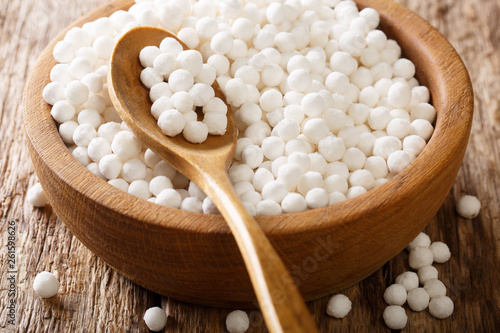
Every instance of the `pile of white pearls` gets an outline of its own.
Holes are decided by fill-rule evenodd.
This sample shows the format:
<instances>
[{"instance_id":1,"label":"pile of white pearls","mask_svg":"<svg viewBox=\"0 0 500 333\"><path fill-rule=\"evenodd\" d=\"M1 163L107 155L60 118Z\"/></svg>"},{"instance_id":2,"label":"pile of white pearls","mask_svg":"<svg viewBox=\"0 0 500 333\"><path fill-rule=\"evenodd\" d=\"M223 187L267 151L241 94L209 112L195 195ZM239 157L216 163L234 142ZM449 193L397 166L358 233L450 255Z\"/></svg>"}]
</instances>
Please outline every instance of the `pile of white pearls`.
<instances>
[{"instance_id":1,"label":"pile of white pearls","mask_svg":"<svg viewBox=\"0 0 500 333\"><path fill-rule=\"evenodd\" d=\"M182 133L185 139L193 143L203 143L207 138L208 134L215 135L222 135L226 132L227 122L227 106L221 99L215 96L215 92L212 86L216 78L216 72L213 66L203 62L203 58L200 52L196 50L183 50L183 46L174 38L168 37L163 40L159 46L148 46L141 50L139 58L141 63L145 68L141 73L141 81L150 91L150 97L153 103L151 111L163 133L172 137ZM204 115L203 121L197 121L196 108L202 108Z\"/></svg>"},{"instance_id":2,"label":"pile of white pearls","mask_svg":"<svg viewBox=\"0 0 500 333\"><path fill-rule=\"evenodd\" d=\"M106 79L110 55L117 39L126 31L137 26L153 26L170 30L193 51L184 51L170 40L146 50L141 58L146 66L142 76L154 102L152 112L167 135L181 131L192 141L201 142L207 133L219 134L224 131L225 105L212 95L211 84L216 79L235 113L239 134L236 151L228 176L251 215L273 215L323 207L360 195L388 181L412 162L424 148L432 133L436 113L429 101L429 91L414 78L415 66L408 60L401 57L401 48L378 29L379 14L369 7L359 11L353 1L326 0L242 1L207 1L157 0L138 1L127 11L119 11L78 28L72 28L54 48L54 59L59 62L50 72L51 82L44 88L43 97L52 106L52 115L59 124L59 133L76 159L96 175L128 193L156 203L195 212L217 213L213 203L196 186L142 145L121 121L109 98ZM203 104L204 121L198 122L192 108Z\"/></svg>"},{"instance_id":3,"label":"pile of white pearls","mask_svg":"<svg viewBox=\"0 0 500 333\"><path fill-rule=\"evenodd\" d=\"M418 312L428 308L431 315L437 318L442 319L449 317L453 313L454 307L453 301L446 294L446 288L442 281L438 280L438 270L431 264L436 263L443 263L449 260L451 253L447 245L442 242L431 242L429 236L422 232L408 245L407 249L410 253L409 258L409 264L411 268L417 270L417 272L409 271L404 272L397 277L394 284L390 285L385 291L383 296L388 306L383 313L383 318L387 326L392 329L402 329L406 326L408 318L406 314L405 310L402 306L407 303L411 310Z\"/></svg>"}]
</instances>

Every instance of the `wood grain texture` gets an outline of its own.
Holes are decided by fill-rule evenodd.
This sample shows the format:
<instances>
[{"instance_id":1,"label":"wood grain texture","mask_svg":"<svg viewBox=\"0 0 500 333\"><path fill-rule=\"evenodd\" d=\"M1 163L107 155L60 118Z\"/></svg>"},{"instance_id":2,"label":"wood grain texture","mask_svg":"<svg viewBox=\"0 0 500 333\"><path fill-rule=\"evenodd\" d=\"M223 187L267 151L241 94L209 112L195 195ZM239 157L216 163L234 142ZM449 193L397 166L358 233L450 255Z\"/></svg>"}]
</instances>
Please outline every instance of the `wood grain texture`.
<instances>
[{"instance_id":1,"label":"wood grain texture","mask_svg":"<svg viewBox=\"0 0 500 333\"><path fill-rule=\"evenodd\" d=\"M111 56L108 77L108 87L111 100L121 118L140 141L180 172L199 186L213 202L227 223L235 240L242 257L260 308L269 331L275 333L285 332L294 333L308 332L313 333L317 330L303 299L284 264L261 228L248 212L231 184L227 171L233 159L237 141L237 127L233 111L228 105L227 120L227 129L223 135L210 135L203 143L191 143L180 134L174 137L166 136L159 127L156 120L151 113L151 102L148 89L142 84L140 77L144 68L139 61L141 51L148 46L159 46L165 38L176 38L185 50L190 50L187 46L166 30L149 27L139 27L130 30L119 39ZM218 83L214 82L212 86L216 97L227 103ZM214 269L207 265L206 271Z\"/></svg>"},{"instance_id":2,"label":"wood grain texture","mask_svg":"<svg viewBox=\"0 0 500 333\"><path fill-rule=\"evenodd\" d=\"M50 207L35 209L24 203L26 188L36 180L24 140L21 116L21 99L24 82L37 57L50 40L71 22L106 1L27 0L22 2L0 0L0 131L1 234L0 249L2 280L0 295L0 328L6 331L29 332L148 332L141 317L147 307L162 305L169 313L168 332L220 332L224 330L225 315L230 311L184 303L156 295L129 282L94 256L75 238L55 215ZM469 146L454 186L441 208L425 230L433 240L441 240L449 245L453 255L448 263L436 266L455 304L455 311L451 318L437 321L426 312L416 313L407 309L409 321L405 331L457 332L461 331L494 332L499 325L500 293L498 287L500 223L499 167L500 59L500 36L497 28L500 6L496 0L422 1L405 0L400 2L415 10L443 33L457 50L469 70L475 91L475 114ZM388 331L381 318L384 303L381 296L386 286L394 282L395 277L408 268L407 253L403 252L379 270L358 284L342 291L353 300L353 311L341 321L324 315L327 297L308 304L321 332L337 331L341 332ZM17 289L17 329L6 324L6 316L6 221L17 220L17 255L19 266ZM54 300L43 301L36 297L31 288L34 277L42 269L56 272L62 283L61 294ZM464 193L477 195L483 203L481 215L472 221L458 217L454 210L454 201ZM258 312L249 310L252 332L264 332L264 324ZM293 268L300 276L307 277L307 266Z\"/></svg>"}]
</instances>

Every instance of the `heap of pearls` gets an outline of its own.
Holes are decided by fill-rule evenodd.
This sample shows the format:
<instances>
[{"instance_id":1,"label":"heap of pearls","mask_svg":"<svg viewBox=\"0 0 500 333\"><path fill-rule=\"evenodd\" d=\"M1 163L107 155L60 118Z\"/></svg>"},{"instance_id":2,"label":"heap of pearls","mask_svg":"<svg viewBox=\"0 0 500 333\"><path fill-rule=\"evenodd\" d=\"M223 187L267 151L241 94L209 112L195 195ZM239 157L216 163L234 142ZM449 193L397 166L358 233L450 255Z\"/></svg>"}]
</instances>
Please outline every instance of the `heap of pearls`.
<instances>
[{"instance_id":1,"label":"heap of pearls","mask_svg":"<svg viewBox=\"0 0 500 333\"><path fill-rule=\"evenodd\" d=\"M193 75L193 83L209 84L216 79L235 113L239 134L236 151L229 175L236 191L251 215L270 215L295 212L327 206L359 195L386 182L409 165L424 148L432 133L436 113L429 101L429 91L414 78L415 66L408 60L401 57L401 48L378 29L379 14L369 7L359 11L352 1L326 0L291 0L277 1L255 0L206 0L196 1L174 0L138 1L127 11L117 11L108 18L102 18L70 30L54 49L53 55L58 64L50 71L51 82L44 89L43 96L52 107L52 115L58 124L61 137L77 160L97 176L128 193L158 204L195 212L218 213L213 204L199 188L144 146L121 121L109 98L106 81L110 55L117 40L123 33L136 26L154 26L169 30L191 48L199 51L204 61L203 74ZM150 89L151 100L169 101L174 94L166 82L159 82Z\"/></svg>"}]
</instances>

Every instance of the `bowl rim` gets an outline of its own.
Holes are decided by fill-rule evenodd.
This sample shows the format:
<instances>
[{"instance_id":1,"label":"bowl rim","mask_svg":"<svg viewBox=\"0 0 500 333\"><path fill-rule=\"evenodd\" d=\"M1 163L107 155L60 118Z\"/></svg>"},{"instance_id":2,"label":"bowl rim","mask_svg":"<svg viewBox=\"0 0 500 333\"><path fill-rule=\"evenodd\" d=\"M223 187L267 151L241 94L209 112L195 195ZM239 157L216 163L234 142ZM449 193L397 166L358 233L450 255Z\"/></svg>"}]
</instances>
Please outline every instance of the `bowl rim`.
<instances>
[{"instance_id":1,"label":"bowl rim","mask_svg":"<svg viewBox=\"0 0 500 333\"><path fill-rule=\"evenodd\" d=\"M312 228L317 230L326 229L338 224L343 224L348 227L349 223L390 206L403 205L411 198L415 184L423 184L433 181L433 175L446 168L446 161L456 158L456 151L465 150L471 127L473 111L473 97L472 86L464 64L449 42L426 21L408 9L392 1L378 0L355 0L359 8L370 7L379 11L382 26L391 29L403 51L416 64L420 84L425 84L429 89L437 115L433 133L424 150L407 168L385 183L357 197L329 206L304 212L267 216L255 216L256 221L268 235L282 235L290 233L305 233ZM188 212L155 204L123 192L94 175L74 158L59 135L56 123L50 115L51 106L45 102L41 96L44 87L49 81L50 69L57 63L52 56L52 48L72 28L118 10L130 7L134 2L130 0L115 0L82 17L69 26L50 42L38 59L27 82L23 98L23 119L26 135L36 153L53 172L66 183L90 199L118 213L141 221L146 228L158 227L193 233L231 233L222 216ZM396 29L400 26L410 26L407 22L411 22L411 30ZM203 223L193 225L192 220L203 219ZM456 87L462 87L460 93L453 92ZM460 126L449 126L458 122Z\"/></svg>"}]
</instances>

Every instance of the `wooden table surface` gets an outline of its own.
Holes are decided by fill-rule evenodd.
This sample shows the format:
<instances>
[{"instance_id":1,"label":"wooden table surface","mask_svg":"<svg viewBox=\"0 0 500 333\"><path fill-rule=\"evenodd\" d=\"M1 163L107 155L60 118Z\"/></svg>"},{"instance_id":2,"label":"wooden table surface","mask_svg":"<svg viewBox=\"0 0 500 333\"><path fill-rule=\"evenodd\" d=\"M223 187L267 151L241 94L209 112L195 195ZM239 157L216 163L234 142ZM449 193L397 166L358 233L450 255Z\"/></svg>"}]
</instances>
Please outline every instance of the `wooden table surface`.
<instances>
[{"instance_id":1,"label":"wooden table surface","mask_svg":"<svg viewBox=\"0 0 500 333\"><path fill-rule=\"evenodd\" d=\"M84 14L104 4L107 0L0 0L0 217L0 265L1 277L0 300L0 332L148 332L142 318L147 307L160 306L167 310L168 322L165 332L224 332L226 316L232 309L217 309L183 303L156 294L135 285L111 269L82 245L68 230L49 206L39 210L25 203L26 189L37 181L24 140L21 100L25 82L38 56L46 45L67 25ZM500 2L496 0L399 0L418 13L445 35L462 57L470 73L475 93L475 111L470 142L463 164L454 186L442 207L425 230L433 241L442 241L449 245L453 256L448 263L437 265L440 277L455 305L455 311L450 318L443 320L434 319L427 311L416 313L405 306L409 321L404 331L469 332L495 332L500 326L500 283L499 274L500 238ZM389 331L381 318L385 305L382 295L386 287L394 282L396 276L408 269L408 254L404 251L367 279L343 291L352 301L352 311L342 320L331 318L325 314L328 297L307 304L321 332L360 332ZM33 292L32 283L37 273L44 270L54 272L61 282L60 295L43 301ZM462 219L455 212L455 200L463 194L476 195L482 203L481 215L473 220ZM8 265L8 240L9 222L15 229L15 254L17 274ZM260 312L249 310L251 327L247 332L266 332ZM15 326L9 323L11 313L15 313Z\"/></svg>"}]
</instances>

